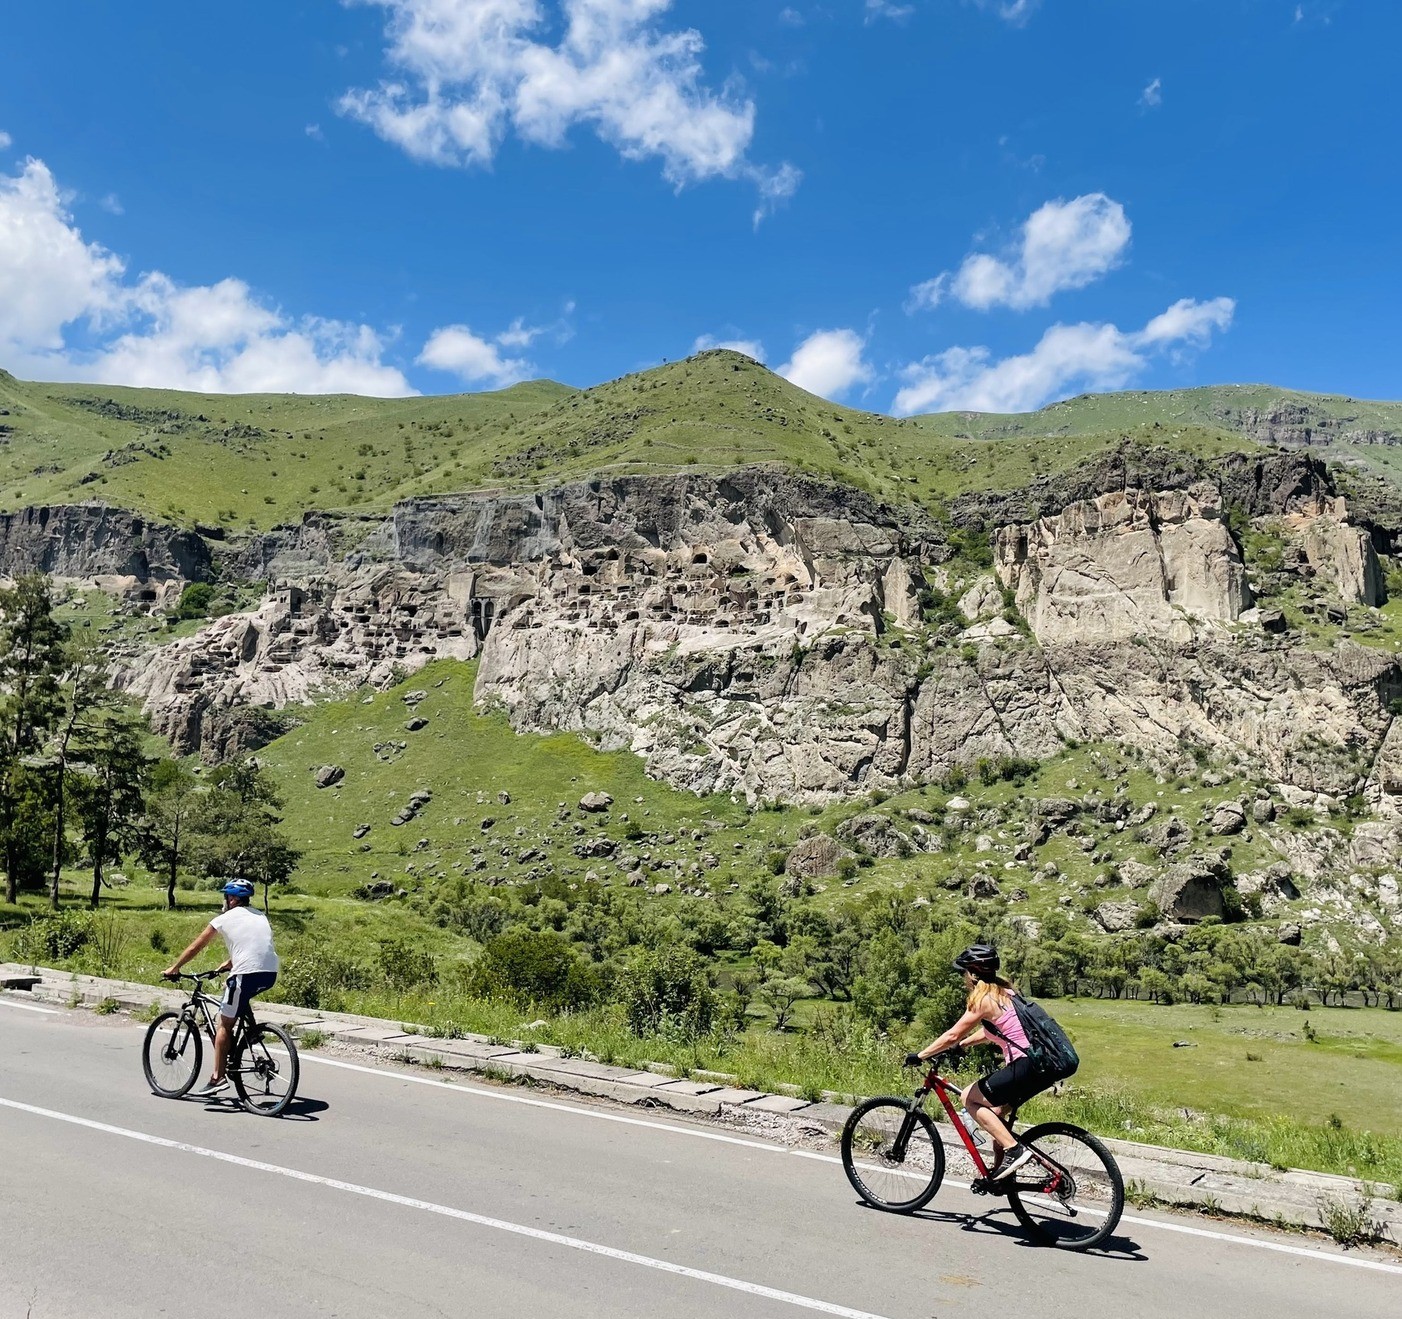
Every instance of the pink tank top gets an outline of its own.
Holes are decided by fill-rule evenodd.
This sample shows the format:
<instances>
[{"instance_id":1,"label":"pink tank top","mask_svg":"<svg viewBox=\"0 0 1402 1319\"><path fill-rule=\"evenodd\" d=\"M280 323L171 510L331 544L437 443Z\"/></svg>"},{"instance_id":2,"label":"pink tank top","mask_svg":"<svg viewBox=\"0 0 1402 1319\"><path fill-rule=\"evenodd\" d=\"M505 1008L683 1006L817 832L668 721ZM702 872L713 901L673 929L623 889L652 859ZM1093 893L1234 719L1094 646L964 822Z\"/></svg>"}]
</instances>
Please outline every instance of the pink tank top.
<instances>
[{"instance_id":1,"label":"pink tank top","mask_svg":"<svg viewBox=\"0 0 1402 1319\"><path fill-rule=\"evenodd\" d=\"M1003 1053L1005 1062L1010 1062L1017 1058L1025 1056L1029 1051L1029 1044L1023 1028L1014 1008L1010 1006L992 1020L992 1025L1007 1041L997 1035L993 1036L994 1042L998 1044Z\"/></svg>"}]
</instances>

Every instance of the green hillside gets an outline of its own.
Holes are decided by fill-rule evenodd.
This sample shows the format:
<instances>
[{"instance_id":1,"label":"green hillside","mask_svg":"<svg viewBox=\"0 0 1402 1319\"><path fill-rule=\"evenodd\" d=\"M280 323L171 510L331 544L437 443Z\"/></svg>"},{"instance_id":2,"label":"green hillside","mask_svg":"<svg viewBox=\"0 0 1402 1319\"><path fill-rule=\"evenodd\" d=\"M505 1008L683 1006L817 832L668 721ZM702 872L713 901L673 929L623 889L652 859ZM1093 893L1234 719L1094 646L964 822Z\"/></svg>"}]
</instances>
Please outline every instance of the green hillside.
<instances>
[{"instance_id":1,"label":"green hillside","mask_svg":"<svg viewBox=\"0 0 1402 1319\"><path fill-rule=\"evenodd\" d=\"M595 474L717 469L768 461L833 477L893 499L931 504L968 491L1019 486L1036 475L1060 472L1130 435L1208 454L1250 443L1213 425L1104 425L1066 430L1048 412L1003 420L951 414L901 420L835 405L805 392L747 358L720 349L577 392L550 382L535 382L492 393L398 400L332 396L218 396L100 386L28 384L0 372L0 508L95 498L181 523L215 522L234 527L265 527L299 517L305 508L384 508L400 497L492 486L535 486Z\"/></svg>"},{"instance_id":2,"label":"green hillside","mask_svg":"<svg viewBox=\"0 0 1402 1319\"><path fill-rule=\"evenodd\" d=\"M497 458L502 438L518 422L569 390L546 380L481 394L389 400L349 396L211 395L103 386L24 383L0 371L0 509L94 499L187 524L196 521L262 528L299 517L305 508L387 507L419 473L437 469L458 488L479 482Z\"/></svg>"}]
</instances>

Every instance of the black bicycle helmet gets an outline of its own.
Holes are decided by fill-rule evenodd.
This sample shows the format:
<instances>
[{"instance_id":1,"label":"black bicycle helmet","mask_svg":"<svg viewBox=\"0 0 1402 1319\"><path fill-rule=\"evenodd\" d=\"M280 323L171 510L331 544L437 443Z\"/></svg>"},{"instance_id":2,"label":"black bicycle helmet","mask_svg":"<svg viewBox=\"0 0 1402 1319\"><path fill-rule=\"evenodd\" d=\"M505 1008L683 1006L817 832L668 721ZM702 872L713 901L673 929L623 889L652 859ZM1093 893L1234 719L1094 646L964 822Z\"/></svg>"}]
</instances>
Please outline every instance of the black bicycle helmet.
<instances>
[{"instance_id":1,"label":"black bicycle helmet","mask_svg":"<svg viewBox=\"0 0 1402 1319\"><path fill-rule=\"evenodd\" d=\"M954 969L962 972L967 971L978 979L991 982L996 979L1000 966L1000 959L996 949L990 945L976 944L966 949L955 958L953 964Z\"/></svg>"}]
</instances>

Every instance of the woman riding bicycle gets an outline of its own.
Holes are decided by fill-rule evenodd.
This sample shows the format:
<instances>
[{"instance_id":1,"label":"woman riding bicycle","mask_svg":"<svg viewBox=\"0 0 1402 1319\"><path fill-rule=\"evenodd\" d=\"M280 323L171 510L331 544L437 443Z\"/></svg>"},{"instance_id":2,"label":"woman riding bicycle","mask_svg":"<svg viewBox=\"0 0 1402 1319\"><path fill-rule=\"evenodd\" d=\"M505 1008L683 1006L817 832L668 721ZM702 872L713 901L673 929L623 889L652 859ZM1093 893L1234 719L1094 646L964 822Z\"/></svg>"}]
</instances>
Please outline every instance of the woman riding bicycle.
<instances>
[{"instance_id":1,"label":"woman riding bicycle","mask_svg":"<svg viewBox=\"0 0 1402 1319\"><path fill-rule=\"evenodd\" d=\"M976 944L958 955L952 966L962 973L968 995L965 1012L957 1022L924 1049L906 1057L912 1067L952 1048L995 1042L1003 1053L1003 1065L966 1088L961 1095L966 1110L995 1143L1001 1162L988 1180L1002 1181L1034 1157L1010 1132L1003 1119L1009 1109L1017 1107L1056 1082L1032 1059L1027 1038L1014 1006L1015 986L999 974L1000 960L994 947Z\"/></svg>"}]
</instances>

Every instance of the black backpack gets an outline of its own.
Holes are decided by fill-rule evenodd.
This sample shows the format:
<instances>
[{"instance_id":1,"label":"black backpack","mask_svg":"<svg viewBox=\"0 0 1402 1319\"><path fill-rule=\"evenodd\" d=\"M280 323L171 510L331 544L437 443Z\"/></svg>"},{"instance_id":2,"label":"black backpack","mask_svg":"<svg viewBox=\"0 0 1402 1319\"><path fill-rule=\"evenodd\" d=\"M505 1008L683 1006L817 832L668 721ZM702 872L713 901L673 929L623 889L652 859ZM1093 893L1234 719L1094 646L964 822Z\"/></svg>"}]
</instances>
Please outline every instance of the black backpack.
<instances>
[{"instance_id":1,"label":"black backpack","mask_svg":"<svg viewBox=\"0 0 1402 1319\"><path fill-rule=\"evenodd\" d=\"M1064 1030L1040 1005L1015 994L1013 998L1013 1005L1029 1046L1027 1055L1042 1074L1052 1081L1066 1080L1077 1071L1079 1064L1078 1054ZM990 1022L984 1022L985 1030L1006 1041L1006 1037Z\"/></svg>"}]
</instances>

